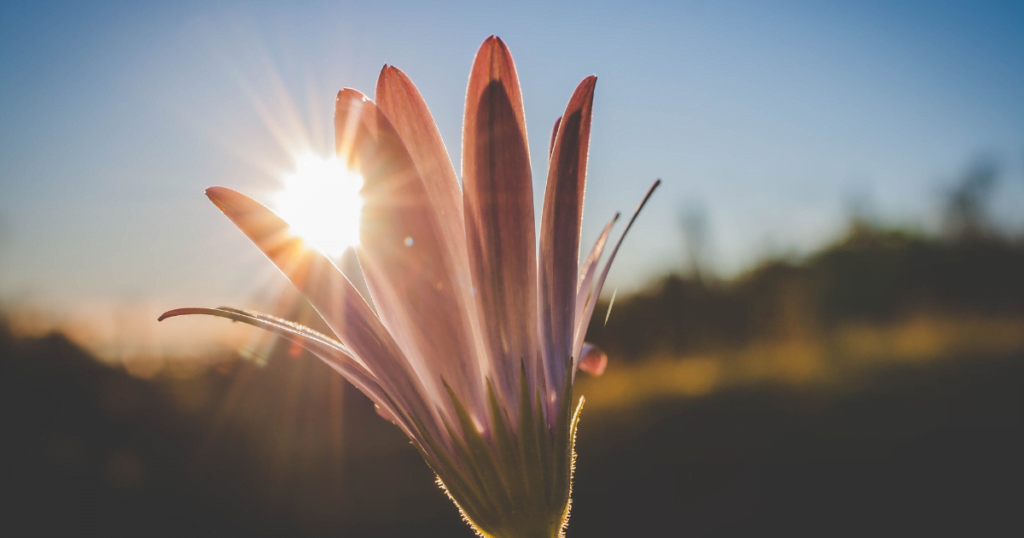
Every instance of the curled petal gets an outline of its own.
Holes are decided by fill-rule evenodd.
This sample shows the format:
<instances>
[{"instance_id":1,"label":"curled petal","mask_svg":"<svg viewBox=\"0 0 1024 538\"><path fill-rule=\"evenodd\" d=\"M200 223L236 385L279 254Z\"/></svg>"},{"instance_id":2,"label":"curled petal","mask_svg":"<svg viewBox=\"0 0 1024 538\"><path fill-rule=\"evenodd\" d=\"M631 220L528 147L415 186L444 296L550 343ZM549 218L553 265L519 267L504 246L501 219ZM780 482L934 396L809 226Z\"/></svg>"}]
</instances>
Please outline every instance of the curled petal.
<instances>
[{"instance_id":1,"label":"curled petal","mask_svg":"<svg viewBox=\"0 0 1024 538\"><path fill-rule=\"evenodd\" d=\"M519 83L512 57L504 43L493 35L482 44L475 58L467 89L463 131L462 172L468 253L478 308L481 313L482 333L494 369L488 376L496 381L502 400L512 401L516 398L520 372L520 361L525 361L532 387L542 375L538 359L536 257L533 193L525 119Z\"/></svg>"},{"instance_id":2,"label":"curled petal","mask_svg":"<svg viewBox=\"0 0 1024 538\"><path fill-rule=\"evenodd\" d=\"M414 427L407 410L401 408L387 395L381 387L378 379L351 356L351 352L340 342L305 326L266 314L241 310L228 307L218 308L182 308L169 311L159 316L158 321L184 315L210 315L248 324L290 339L320 359L333 369L341 374L351 383L373 401L379 412L387 413L390 421L397 425L423 450L429 449L419 431Z\"/></svg>"},{"instance_id":3,"label":"curled petal","mask_svg":"<svg viewBox=\"0 0 1024 538\"><path fill-rule=\"evenodd\" d=\"M317 349L329 350L342 354L350 360L356 360L351 357L352 353L340 342L306 326L267 314L228 307L210 308L178 308L164 313L157 320L161 321L174 317L192 315L206 315L225 318L233 321L246 323L289 338L301 338L303 342L312 345Z\"/></svg>"},{"instance_id":4,"label":"curled petal","mask_svg":"<svg viewBox=\"0 0 1024 538\"><path fill-rule=\"evenodd\" d=\"M598 376L602 375L608 364L608 358L605 352L592 343L584 343L581 352L581 359L578 365L578 369L594 376Z\"/></svg>"}]
</instances>

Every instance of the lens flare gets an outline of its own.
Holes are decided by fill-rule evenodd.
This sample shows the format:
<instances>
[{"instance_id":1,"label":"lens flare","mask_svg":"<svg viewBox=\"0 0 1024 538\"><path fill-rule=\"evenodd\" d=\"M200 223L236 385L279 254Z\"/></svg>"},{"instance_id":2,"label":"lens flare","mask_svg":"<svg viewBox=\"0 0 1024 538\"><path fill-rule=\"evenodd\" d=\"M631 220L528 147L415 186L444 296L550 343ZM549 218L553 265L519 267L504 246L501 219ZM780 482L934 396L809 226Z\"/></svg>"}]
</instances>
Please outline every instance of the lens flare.
<instances>
[{"instance_id":1,"label":"lens flare","mask_svg":"<svg viewBox=\"0 0 1024 538\"><path fill-rule=\"evenodd\" d=\"M334 158L323 158L309 153L297 159L295 171L284 177L284 188L274 198L274 209L290 226L292 230L325 254L335 257L340 256L346 248L357 245L359 241L359 225L363 200L359 193L363 183L362 177L348 169L344 163Z\"/></svg>"}]
</instances>

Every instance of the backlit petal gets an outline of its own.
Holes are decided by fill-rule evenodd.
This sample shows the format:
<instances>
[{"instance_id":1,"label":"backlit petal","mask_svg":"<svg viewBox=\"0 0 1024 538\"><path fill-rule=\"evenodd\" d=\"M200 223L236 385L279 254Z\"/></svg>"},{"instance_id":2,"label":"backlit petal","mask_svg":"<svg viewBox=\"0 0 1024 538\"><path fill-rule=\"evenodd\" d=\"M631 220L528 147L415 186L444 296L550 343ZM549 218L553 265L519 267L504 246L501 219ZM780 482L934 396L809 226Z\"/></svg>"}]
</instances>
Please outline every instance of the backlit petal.
<instances>
[{"instance_id":1,"label":"backlit petal","mask_svg":"<svg viewBox=\"0 0 1024 538\"><path fill-rule=\"evenodd\" d=\"M578 270L579 240L583 207L593 99L596 77L589 76L579 84L569 102L560 122L550 160L541 226L539 260L540 318L542 348L548 387L561 387L564 383L567 362L572 360Z\"/></svg>"},{"instance_id":2,"label":"backlit petal","mask_svg":"<svg viewBox=\"0 0 1024 538\"><path fill-rule=\"evenodd\" d=\"M395 67L385 65L378 79L375 95L376 104L387 117L401 138L421 177L445 234L445 240L459 264L456 268L468 288L469 283L468 262L466 258L462 192L453 166L429 109L415 86L405 73Z\"/></svg>"},{"instance_id":3,"label":"backlit petal","mask_svg":"<svg viewBox=\"0 0 1024 538\"><path fill-rule=\"evenodd\" d=\"M526 361L527 373L534 381L540 376L538 358L535 228L532 184L525 120L518 79L511 55L502 41L492 36L483 43L475 58L467 90L463 130L462 173L468 251L485 340L492 363L491 378L495 380L504 401L513 401L517 394L521 361Z\"/></svg>"},{"instance_id":4,"label":"backlit petal","mask_svg":"<svg viewBox=\"0 0 1024 538\"><path fill-rule=\"evenodd\" d=\"M467 306L469 295L460 288L455 269L457 265L445 244L445 234L427 188L398 132L379 108L359 92L347 89L339 93L336 103L335 128L338 155L365 178L362 193L364 200L358 252L366 280L381 320L398 343L429 390L432 401L445 408L450 419L452 410L440 381L445 380L467 404L479 409L483 384Z\"/></svg>"},{"instance_id":5,"label":"backlit petal","mask_svg":"<svg viewBox=\"0 0 1024 538\"><path fill-rule=\"evenodd\" d=\"M454 276L457 290L463 294L463 303L469 308L468 319L478 357L487 356L482 344L475 301L470 295L472 282L467 253L463 207L463 195L453 166L438 129L425 101L409 77L398 68L386 65L380 73L375 94L377 106L387 117L401 138L423 181L444 233L444 242L455 271Z\"/></svg>"}]
</instances>

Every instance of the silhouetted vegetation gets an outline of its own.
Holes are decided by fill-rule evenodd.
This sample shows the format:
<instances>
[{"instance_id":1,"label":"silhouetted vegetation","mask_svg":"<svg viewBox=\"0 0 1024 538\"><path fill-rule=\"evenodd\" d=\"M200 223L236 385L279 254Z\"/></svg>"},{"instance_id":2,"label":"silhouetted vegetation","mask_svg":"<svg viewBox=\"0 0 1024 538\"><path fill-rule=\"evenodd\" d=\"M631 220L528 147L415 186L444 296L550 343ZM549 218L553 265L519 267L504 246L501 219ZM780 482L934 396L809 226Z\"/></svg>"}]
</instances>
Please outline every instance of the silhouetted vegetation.
<instances>
[{"instance_id":1,"label":"silhouetted vegetation","mask_svg":"<svg viewBox=\"0 0 1024 538\"><path fill-rule=\"evenodd\" d=\"M863 224L853 227L844 239L799 263L774 259L730 281L720 281L671 274L643 293L617 300L606 327L603 315L593 317L588 336L614 357L633 360L657 354L675 356L744 345L757 340L805 337L849 322L886 324L921 313L962 316L1024 316L1024 243L1003 237L930 238L901 231L873 228Z\"/></svg>"},{"instance_id":2,"label":"silhouetted vegetation","mask_svg":"<svg viewBox=\"0 0 1024 538\"><path fill-rule=\"evenodd\" d=\"M136 379L120 368L103 366L59 334L30 339L12 336L6 324L0 324L0 365L2 369L3 435L0 480L3 500L0 533L6 536L321 536L354 533L367 536L388 535L389 529L446 528L451 536L464 531L457 513L433 482L431 472L396 428L377 417L368 401L318 360L306 355L290 356L288 343L283 341L267 365L228 357L219 368L179 378Z\"/></svg>"},{"instance_id":3,"label":"silhouetted vegetation","mask_svg":"<svg viewBox=\"0 0 1024 538\"><path fill-rule=\"evenodd\" d=\"M0 530L5 536L470 536L454 509L434 485L429 471L398 430L375 415L368 402L312 357L276 354L265 367L242 361L186 379L137 380L120 369L101 366L59 335L23 340L0 328L4 436L0 472L3 503ZM1020 534L1016 489L1023 479L1024 355L998 358L952 358L929 368L893 367L877 372L870 383L841 391L763 386L717 392L705 398L666 400L635 410L586 409L581 426L571 536L677 535L730 536L776 530L796 536L883 534Z\"/></svg>"}]
</instances>

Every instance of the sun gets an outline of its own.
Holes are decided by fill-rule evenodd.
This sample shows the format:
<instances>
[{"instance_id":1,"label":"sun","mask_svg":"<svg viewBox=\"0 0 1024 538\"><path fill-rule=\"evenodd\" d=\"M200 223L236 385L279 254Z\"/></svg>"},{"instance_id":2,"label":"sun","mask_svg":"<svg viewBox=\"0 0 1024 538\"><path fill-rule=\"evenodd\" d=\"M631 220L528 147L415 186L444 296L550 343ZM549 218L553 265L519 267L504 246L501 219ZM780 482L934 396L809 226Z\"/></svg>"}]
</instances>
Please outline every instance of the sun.
<instances>
[{"instance_id":1,"label":"sun","mask_svg":"<svg viewBox=\"0 0 1024 538\"><path fill-rule=\"evenodd\" d=\"M363 183L362 177L347 168L344 163L334 158L324 158L311 153L297 158L294 172L284 176L284 187L274 198L274 209L290 226L291 230L328 256L339 257L347 247L358 245L359 240L359 226L363 201L359 193Z\"/></svg>"}]
</instances>

